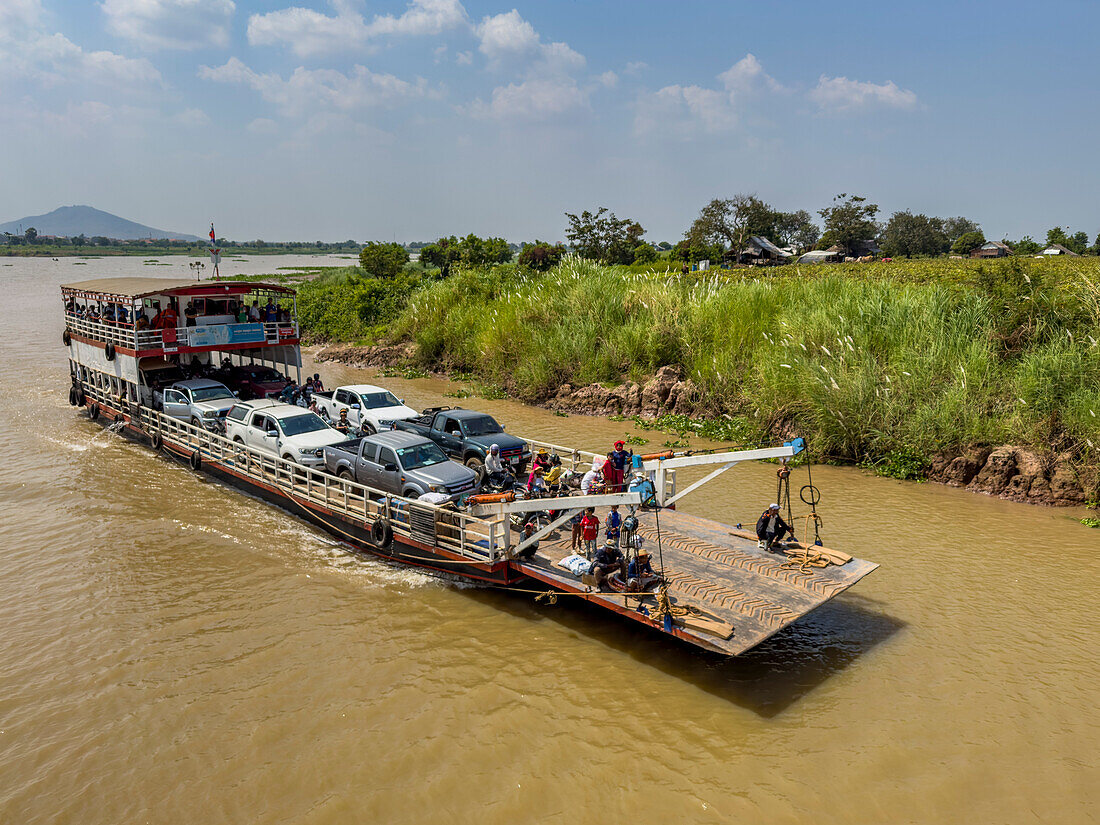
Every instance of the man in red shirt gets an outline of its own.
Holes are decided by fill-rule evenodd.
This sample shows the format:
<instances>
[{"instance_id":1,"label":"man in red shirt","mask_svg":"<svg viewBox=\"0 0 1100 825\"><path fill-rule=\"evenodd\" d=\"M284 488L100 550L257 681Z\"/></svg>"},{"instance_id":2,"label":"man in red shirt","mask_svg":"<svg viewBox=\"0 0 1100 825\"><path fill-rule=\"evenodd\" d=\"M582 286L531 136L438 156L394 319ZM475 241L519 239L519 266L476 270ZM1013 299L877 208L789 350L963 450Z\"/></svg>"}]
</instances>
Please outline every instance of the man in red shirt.
<instances>
[{"instance_id":1,"label":"man in red shirt","mask_svg":"<svg viewBox=\"0 0 1100 825\"><path fill-rule=\"evenodd\" d=\"M582 545L585 556L590 560L594 557L599 530L600 521L594 512L594 507L588 507L580 522L582 537Z\"/></svg>"}]
</instances>

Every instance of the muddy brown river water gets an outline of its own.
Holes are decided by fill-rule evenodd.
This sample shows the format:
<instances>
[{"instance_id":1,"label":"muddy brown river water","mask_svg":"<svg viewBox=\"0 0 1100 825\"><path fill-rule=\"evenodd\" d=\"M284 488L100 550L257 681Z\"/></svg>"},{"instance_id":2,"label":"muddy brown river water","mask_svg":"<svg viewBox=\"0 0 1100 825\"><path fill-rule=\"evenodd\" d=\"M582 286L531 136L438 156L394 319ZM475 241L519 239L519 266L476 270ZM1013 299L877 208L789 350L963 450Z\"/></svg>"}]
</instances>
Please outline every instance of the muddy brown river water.
<instances>
[{"instance_id":1,"label":"muddy brown river water","mask_svg":"<svg viewBox=\"0 0 1100 825\"><path fill-rule=\"evenodd\" d=\"M779 823L1088 823L1100 816L1099 532L1078 525L1081 512L1035 508L939 487L874 478L854 469L816 467L826 544L880 563L881 569L807 618L738 660L716 658L576 605L541 606L526 597L459 586L364 558L288 515L107 432L69 406L58 283L108 275L188 275L184 258L153 268L136 259L0 259L0 823L493 823L742 822ZM559 416L512 402L469 399L517 432L596 449L633 430L631 423ZM774 467L740 466L681 502L685 510L732 523L749 522L774 496ZM446 403L455 386L439 380L380 380L415 407ZM362 371L325 363L317 367L329 386L370 376ZM229 262L232 271L271 271L288 259Z\"/></svg>"}]
</instances>

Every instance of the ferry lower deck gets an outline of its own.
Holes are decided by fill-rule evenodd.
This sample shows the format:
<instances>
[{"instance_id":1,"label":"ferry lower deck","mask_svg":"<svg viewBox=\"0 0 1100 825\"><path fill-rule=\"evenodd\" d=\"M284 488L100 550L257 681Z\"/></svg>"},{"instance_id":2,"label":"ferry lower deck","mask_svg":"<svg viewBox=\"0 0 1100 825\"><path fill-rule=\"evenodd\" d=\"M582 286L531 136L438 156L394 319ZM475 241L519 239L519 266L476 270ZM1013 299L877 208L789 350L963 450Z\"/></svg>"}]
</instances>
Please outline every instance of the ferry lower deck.
<instances>
[{"instance_id":1,"label":"ferry lower deck","mask_svg":"<svg viewBox=\"0 0 1100 825\"><path fill-rule=\"evenodd\" d=\"M589 577L577 577L556 563L571 553L569 523L543 537L533 558L523 560L513 555L520 536L510 531L507 514L482 518L452 507L440 507L373 490L355 482L279 459L112 394L110 386L75 378L71 403L86 405L91 416L226 483L260 497L320 527L349 546L399 565L409 565L484 585L514 590L528 598L537 593L550 603L583 600L699 647L731 656L745 652L853 585L878 566L856 558L816 568L803 560L758 549L755 542L727 525L672 509L638 509L638 532L668 585L666 602L655 593L632 594L597 591ZM567 459L576 465L581 453L574 450Z\"/></svg>"}]
</instances>

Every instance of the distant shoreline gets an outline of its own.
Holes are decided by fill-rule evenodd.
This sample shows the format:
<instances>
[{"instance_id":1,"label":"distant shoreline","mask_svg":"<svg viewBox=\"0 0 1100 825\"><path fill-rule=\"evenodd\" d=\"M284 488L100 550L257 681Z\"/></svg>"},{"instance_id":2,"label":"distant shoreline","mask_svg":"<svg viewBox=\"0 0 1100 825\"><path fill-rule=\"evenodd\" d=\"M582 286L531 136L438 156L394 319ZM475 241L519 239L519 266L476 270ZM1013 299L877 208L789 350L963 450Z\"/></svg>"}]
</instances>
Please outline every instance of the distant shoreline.
<instances>
[{"instance_id":1,"label":"distant shoreline","mask_svg":"<svg viewBox=\"0 0 1100 825\"><path fill-rule=\"evenodd\" d=\"M93 258L123 256L140 257L164 257L168 256L202 258L208 258L209 253L206 247L194 247L183 249L152 246L144 248L83 247L36 245L32 247L18 246L4 247L0 253L0 257L76 257ZM230 248L222 249L222 258L228 258L248 255L269 257L284 255L325 256L344 254L357 259L357 255L346 249L311 249L293 250L281 249L261 250L250 248Z\"/></svg>"}]
</instances>

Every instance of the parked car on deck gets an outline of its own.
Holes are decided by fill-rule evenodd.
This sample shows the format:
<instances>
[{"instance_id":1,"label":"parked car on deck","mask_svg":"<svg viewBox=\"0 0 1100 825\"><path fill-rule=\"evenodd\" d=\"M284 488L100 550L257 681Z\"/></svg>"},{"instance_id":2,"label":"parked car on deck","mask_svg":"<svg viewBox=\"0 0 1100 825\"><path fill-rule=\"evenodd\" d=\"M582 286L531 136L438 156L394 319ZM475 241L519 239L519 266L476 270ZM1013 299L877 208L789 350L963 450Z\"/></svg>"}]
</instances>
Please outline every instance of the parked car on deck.
<instances>
[{"instance_id":1,"label":"parked car on deck","mask_svg":"<svg viewBox=\"0 0 1100 825\"><path fill-rule=\"evenodd\" d=\"M394 494L412 498L431 492L446 495L452 502L474 492L478 484L478 472L448 459L439 446L429 439L412 433L393 431L384 431L379 433L326 447L323 452L326 467L330 473L356 481L369 487Z\"/></svg>"},{"instance_id":2,"label":"parked car on deck","mask_svg":"<svg viewBox=\"0 0 1100 825\"><path fill-rule=\"evenodd\" d=\"M163 412L168 416L188 421L196 427L200 427L220 433L224 430L224 419L229 410L239 399L224 385L217 381L206 379L192 379L181 381L176 381L164 389L162 398Z\"/></svg>"},{"instance_id":3,"label":"parked car on deck","mask_svg":"<svg viewBox=\"0 0 1100 825\"><path fill-rule=\"evenodd\" d=\"M257 364L224 367L211 374L236 392L242 400L261 398L277 397L290 382L287 378L271 367Z\"/></svg>"},{"instance_id":4,"label":"parked car on deck","mask_svg":"<svg viewBox=\"0 0 1100 825\"><path fill-rule=\"evenodd\" d=\"M226 435L231 441L254 448L310 468L323 469L325 462L323 448L347 440L346 436L332 428L317 415L300 407L268 399L236 403L230 410L226 418Z\"/></svg>"},{"instance_id":5,"label":"parked car on deck","mask_svg":"<svg viewBox=\"0 0 1100 825\"><path fill-rule=\"evenodd\" d=\"M439 445L447 455L476 470L481 467L491 445L495 443L499 446L502 458L518 474L525 473L531 457L530 446L521 439L504 433L503 427L487 414L460 408L441 407L426 409L422 415L412 420L395 422L395 428L425 436Z\"/></svg>"},{"instance_id":6,"label":"parked car on deck","mask_svg":"<svg viewBox=\"0 0 1100 825\"><path fill-rule=\"evenodd\" d=\"M341 410L348 409L348 420L352 427L363 430L369 434L390 429L396 421L414 418L419 414L388 391L379 386L362 384L339 387L330 392L314 392L313 396L323 418L332 421L338 420Z\"/></svg>"}]
</instances>

